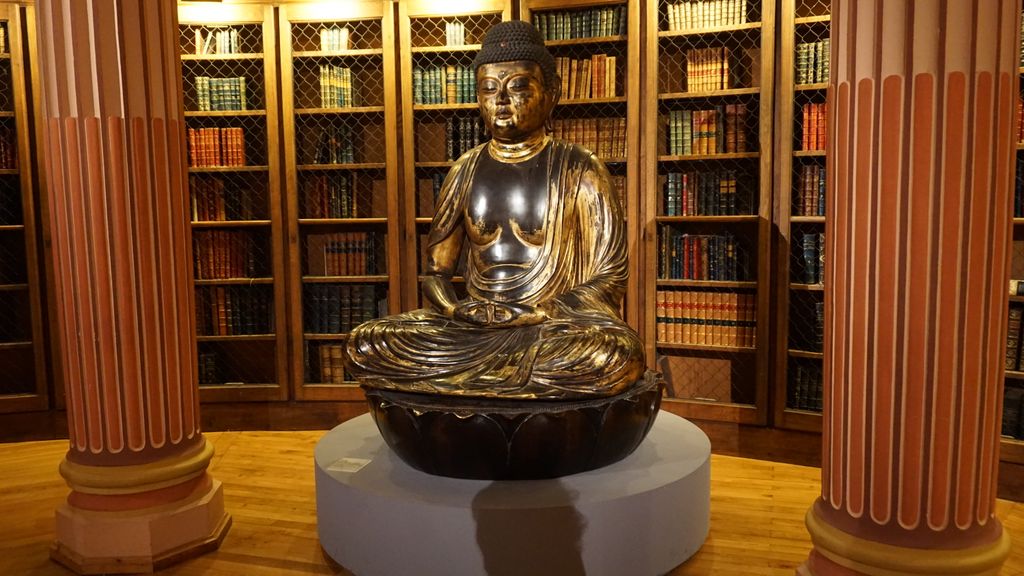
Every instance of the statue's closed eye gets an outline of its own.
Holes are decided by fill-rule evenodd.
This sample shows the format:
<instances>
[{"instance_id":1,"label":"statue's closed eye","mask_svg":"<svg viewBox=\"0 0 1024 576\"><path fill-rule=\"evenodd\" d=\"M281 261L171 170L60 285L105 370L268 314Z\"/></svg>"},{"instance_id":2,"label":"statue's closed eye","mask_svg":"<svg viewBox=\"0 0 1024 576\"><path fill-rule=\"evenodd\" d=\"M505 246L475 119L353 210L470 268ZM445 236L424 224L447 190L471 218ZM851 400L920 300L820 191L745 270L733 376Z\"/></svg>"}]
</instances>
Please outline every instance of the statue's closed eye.
<instances>
[{"instance_id":1,"label":"statue's closed eye","mask_svg":"<svg viewBox=\"0 0 1024 576\"><path fill-rule=\"evenodd\" d=\"M543 228L539 226L535 229L523 230L520 226L518 222L514 220L510 220L511 229L516 238L524 243L538 248L544 244L545 237L545 233Z\"/></svg>"}]
</instances>

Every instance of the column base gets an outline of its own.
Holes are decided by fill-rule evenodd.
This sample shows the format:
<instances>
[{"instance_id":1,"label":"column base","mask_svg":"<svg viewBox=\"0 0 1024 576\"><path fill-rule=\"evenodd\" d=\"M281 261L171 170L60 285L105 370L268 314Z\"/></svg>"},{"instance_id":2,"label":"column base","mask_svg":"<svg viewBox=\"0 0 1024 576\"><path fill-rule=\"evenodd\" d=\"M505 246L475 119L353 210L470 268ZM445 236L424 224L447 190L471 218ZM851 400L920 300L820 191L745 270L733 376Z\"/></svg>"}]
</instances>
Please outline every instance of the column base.
<instances>
[{"instance_id":1,"label":"column base","mask_svg":"<svg viewBox=\"0 0 1024 576\"><path fill-rule=\"evenodd\" d=\"M1010 536L1005 530L1001 530L999 539L988 545L961 549L934 549L894 546L860 538L842 531L825 522L817 516L813 505L806 515L806 522L814 547L807 562L797 569L796 574L800 576L910 576L933 575L958 576L998 576L1000 568L1010 553Z\"/></svg>"},{"instance_id":2,"label":"column base","mask_svg":"<svg viewBox=\"0 0 1024 576\"><path fill-rule=\"evenodd\" d=\"M78 509L66 503L57 509L57 538L51 549L51 559L80 574L149 573L218 548L230 526L231 519L224 509L222 483L213 479L207 491L181 502L139 510L116 512L104 512Z\"/></svg>"}]
</instances>

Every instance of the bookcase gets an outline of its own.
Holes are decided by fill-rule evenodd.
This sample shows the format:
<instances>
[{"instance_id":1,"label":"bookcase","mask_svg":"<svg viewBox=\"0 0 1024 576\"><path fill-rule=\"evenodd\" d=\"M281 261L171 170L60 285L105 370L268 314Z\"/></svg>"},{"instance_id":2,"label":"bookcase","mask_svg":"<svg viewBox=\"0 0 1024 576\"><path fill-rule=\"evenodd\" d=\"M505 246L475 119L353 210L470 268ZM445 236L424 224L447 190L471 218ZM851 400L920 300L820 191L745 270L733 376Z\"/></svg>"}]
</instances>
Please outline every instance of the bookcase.
<instances>
[{"instance_id":1,"label":"bookcase","mask_svg":"<svg viewBox=\"0 0 1024 576\"><path fill-rule=\"evenodd\" d=\"M364 2L291 4L280 7L281 69L284 123L285 184L288 237L298 240L289 243L290 326L294 397L301 400L331 399L362 400L362 393L343 371L343 351L348 332L358 323L400 310L398 187L399 176L394 19L392 2L377 0Z\"/></svg>"},{"instance_id":2,"label":"bookcase","mask_svg":"<svg viewBox=\"0 0 1024 576\"><path fill-rule=\"evenodd\" d=\"M42 410L48 408L47 375L42 296L44 289L40 272L45 267L37 241L36 181L30 145L31 120L26 85L29 67L29 51L34 49L34 38L25 38L31 31L18 5L0 3L0 368L4 369L0 383L0 413Z\"/></svg>"},{"instance_id":3,"label":"bookcase","mask_svg":"<svg viewBox=\"0 0 1024 576\"><path fill-rule=\"evenodd\" d=\"M770 287L774 27L775 5L769 0L648 0L646 25L647 61L644 143L644 233L646 268L643 285L648 362L662 370L667 382L666 404L674 411L688 417L751 424L766 424L768 412Z\"/></svg>"},{"instance_id":4,"label":"bookcase","mask_svg":"<svg viewBox=\"0 0 1024 576\"><path fill-rule=\"evenodd\" d=\"M179 20L191 205L200 395L202 402L282 400L288 398L284 249L281 198L276 38L273 7L248 4L179 5Z\"/></svg>"},{"instance_id":5,"label":"bookcase","mask_svg":"<svg viewBox=\"0 0 1024 576\"><path fill-rule=\"evenodd\" d=\"M778 231L775 265L777 287L774 420L777 426L795 430L821 431L824 309L825 172L826 96L830 65L830 3L826 0L784 0L781 6L778 84L776 192L775 215Z\"/></svg>"},{"instance_id":6,"label":"bookcase","mask_svg":"<svg viewBox=\"0 0 1024 576\"><path fill-rule=\"evenodd\" d=\"M640 118L640 0L521 0L519 18L532 22L545 38L545 43L555 59L561 82L561 98L552 115L553 137L581 145L594 152L606 164L623 207L626 219L630 269L630 277L624 301L624 320L638 330L640 326L639 285L642 272L638 228L640 209L638 186L640 174L639 149Z\"/></svg>"},{"instance_id":7,"label":"bookcase","mask_svg":"<svg viewBox=\"0 0 1024 576\"><path fill-rule=\"evenodd\" d=\"M1024 250L1024 40L1022 38L1019 55L1019 79L1021 92L1018 96L1015 119L1016 151L1016 163L1014 191L1010 281L1005 363L1005 371L1002 422L1001 460L1024 464L1024 364L1021 344L1024 340L1021 330L1024 325ZM1024 29L1024 12L1019 23Z\"/></svg>"},{"instance_id":8,"label":"bookcase","mask_svg":"<svg viewBox=\"0 0 1024 576\"><path fill-rule=\"evenodd\" d=\"M401 55L401 75L403 174L402 301L402 308L406 310L421 307L419 283L425 262L426 240L440 187L448 171L458 157L487 138L479 119L472 62L486 31L495 24L511 18L511 2L507 0L465 0L456 4L424 0L399 1L399 48ZM464 280L457 276L454 280L456 291L460 296L466 295Z\"/></svg>"}]
</instances>

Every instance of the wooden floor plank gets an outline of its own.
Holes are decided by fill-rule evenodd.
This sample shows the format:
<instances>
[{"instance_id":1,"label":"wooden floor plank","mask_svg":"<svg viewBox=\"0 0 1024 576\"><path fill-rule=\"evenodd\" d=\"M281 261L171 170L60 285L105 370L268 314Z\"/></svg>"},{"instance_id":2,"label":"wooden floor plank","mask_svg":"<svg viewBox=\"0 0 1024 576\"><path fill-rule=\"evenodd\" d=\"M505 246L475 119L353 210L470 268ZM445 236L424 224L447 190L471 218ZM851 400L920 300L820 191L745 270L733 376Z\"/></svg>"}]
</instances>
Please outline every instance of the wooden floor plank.
<instances>
[{"instance_id":1,"label":"wooden floor plank","mask_svg":"<svg viewBox=\"0 0 1024 576\"><path fill-rule=\"evenodd\" d=\"M218 551L174 566L161 574L217 576L298 576L348 574L322 555L317 537L312 449L325 432L310 432L223 432L206 434L216 451L210 467L213 476L223 483L226 505L233 518L232 528ZM802 518L820 492L819 471L814 468L716 455L712 457L712 521L709 537L699 552L685 564L671 572L671 576L793 576L795 567L805 560L811 546ZM46 441L0 445L0 525L0 575L65 576L71 573L48 560L48 549L54 536L54 511L69 492L56 470L67 449L67 441ZM996 514L1014 539L1012 555L1004 567L1004 576L1024 575L1024 504L999 501Z\"/></svg>"}]
</instances>

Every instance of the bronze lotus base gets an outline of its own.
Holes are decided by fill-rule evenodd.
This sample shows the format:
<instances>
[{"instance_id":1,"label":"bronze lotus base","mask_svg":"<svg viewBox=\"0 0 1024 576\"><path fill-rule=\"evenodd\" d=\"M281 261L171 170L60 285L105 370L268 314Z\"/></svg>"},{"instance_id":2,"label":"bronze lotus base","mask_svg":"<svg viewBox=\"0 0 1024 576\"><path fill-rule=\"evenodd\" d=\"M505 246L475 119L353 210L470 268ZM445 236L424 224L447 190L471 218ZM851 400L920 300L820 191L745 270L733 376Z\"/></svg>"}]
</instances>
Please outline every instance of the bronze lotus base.
<instances>
[{"instance_id":1,"label":"bronze lotus base","mask_svg":"<svg viewBox=\"0 0 1024 576\"><path fill-rule=\"evenodd\" d=\"M634 451L650 430L659 409L664 384L660 375L650 372L628 391L616 396L582 401L530 401L489 398L464 398L442 395L397 392L364 386L371 414L387 445L407 464L426 473L451 477L488 480L553 478L599 468L620 460Z\"/></svg>"}]
</instances>

